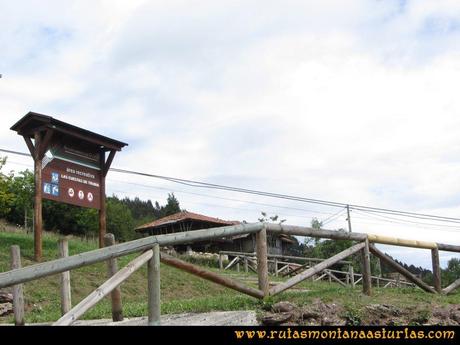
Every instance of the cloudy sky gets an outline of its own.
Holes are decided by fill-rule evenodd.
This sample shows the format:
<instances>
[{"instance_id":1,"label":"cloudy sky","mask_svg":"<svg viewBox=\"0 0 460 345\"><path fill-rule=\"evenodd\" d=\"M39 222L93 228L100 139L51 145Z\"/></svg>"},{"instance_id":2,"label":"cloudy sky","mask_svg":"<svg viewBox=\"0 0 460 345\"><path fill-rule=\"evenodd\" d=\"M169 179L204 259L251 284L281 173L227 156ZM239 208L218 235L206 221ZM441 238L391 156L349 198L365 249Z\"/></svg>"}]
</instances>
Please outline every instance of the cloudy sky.
<instances>
[{"instance_id":1,"label":"cloudy sky","mask_svg":"<svg viewBox=\"0 0 460 345\"><path fill-rule=\"evenodd\" d=\"M249 1L0 1L0 74L0 148L27 151L23 140L8 128L29 111L43 113L130 144L113 162L116 167L233 186L335 201L455 217L460 217L460 102L458 95L460 72L460 2L455 0L411 1L398 0ZM341 209L172 184L159 180L129 176L111 172L108 178L108 191L117 195L164 201L168 192L174 191L184 209L222 218L256 221L261 211L279 215L291 224L309 225L313 216L324 221ZM353 230L397 237L460 244L460 228L455 224L411 219L412 223L352 211ZM410 263L430 267L429 251L384 247L387 252ZM31 164L31 159L9 156L8 169L20 170ZM343 212L324 228L347 227ZM442 253L441 259L443 266L452 254Z\"/></svg>"}]
</instances>

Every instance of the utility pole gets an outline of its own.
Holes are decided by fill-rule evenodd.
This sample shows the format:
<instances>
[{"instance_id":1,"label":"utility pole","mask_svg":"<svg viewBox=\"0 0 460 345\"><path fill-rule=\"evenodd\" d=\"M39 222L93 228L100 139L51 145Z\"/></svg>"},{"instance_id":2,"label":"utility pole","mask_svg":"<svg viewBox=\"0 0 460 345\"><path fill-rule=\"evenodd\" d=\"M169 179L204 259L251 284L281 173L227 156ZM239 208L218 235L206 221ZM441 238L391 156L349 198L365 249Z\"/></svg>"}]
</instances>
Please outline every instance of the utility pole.
<instances>
[{"instance_id":1,"label":"utility pole","mask_svg":"<svg viewBox=\"0 0 460 345\"><path fill-rule=\"evenodd\" d=\"M350 213L350 209L349 205L346 206L347 210L347 214L348 228L349 232L352 232L351 222Z\"/></svg>"}]
</instances>

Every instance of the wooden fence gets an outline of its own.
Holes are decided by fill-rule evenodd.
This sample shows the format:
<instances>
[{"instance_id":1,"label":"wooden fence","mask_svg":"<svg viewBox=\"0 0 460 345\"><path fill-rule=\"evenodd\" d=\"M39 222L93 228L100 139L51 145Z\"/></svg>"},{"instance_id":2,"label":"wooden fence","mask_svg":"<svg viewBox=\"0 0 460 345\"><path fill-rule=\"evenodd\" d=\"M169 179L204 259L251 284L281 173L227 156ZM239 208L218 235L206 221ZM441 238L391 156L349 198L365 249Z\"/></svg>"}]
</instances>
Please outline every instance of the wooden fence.
<instances>
[{"instance_id":1,"label":"wooden fence","mask_svg":"<svg viewBox=\"0 0 460 345\"><path fill-rule=\"evenodd\" d=\"M280 276L283 277L296 275L320 262L325 261L324 259L274 254L267 254L268 261L269 273L276 277ZM250 273L248 271L257 272L256 253L228 251L220 251L218 257L219 269L225 271L233 268L238 272ZM362 281L362 274L355 272L351 261L342 260L336 263L345 267L345 270L324 269L318 276L310 278L315 281L326 279L330 282L336 282L343 286L355 287L355 285ZM400 279L398 272L398 278L395 279L385 278L380 275L376 276L372 275L371 278L373 286L385 288L392 287L413 287L417 285ZM227 265L224 266L224 256L233 257L233 259L229 260Z\"/></svg>"},{"instance_id":2,"label":"wooden fence","mask_svg":"<svg viewBox=\"0 0 460 345\"><path fill-rule=\"evenodd\" d=\"M160 261L213 282L260 299L282 292L324 271L353 254L361 253L363 293L371 295L372 287L370 267L370 253L374 254L397 271L407 279L429 293L449 293L460 286L460 279L442 290L438 250L460 252L460 246L456 246L430 242L413 241L358 233L350 233L328 230L320 230L304 227L262 223L236 225L178 233L152 236L116 245L109 234L106 238L107 247L69 256L65 248L66 243L62 242L61 258L21 268L20 250L18 246L11 246L12 261L11 270L0 274L0 288L13 286L15 325L24 325L24 301L22 285L29 281L56 274L61 274L62 316L54 325L70 325L103 298L111 293L112 305L112 314L114 321L122 320L121 296L117 291L118 286L143 265L147 263L148 273L148 325L160 325ZM241 282L167 255L160 252L160 246L185 244L240 235L256 233L256 253L258 280L258 288L247 286ZM292 235L356 241L351 247L308 268L284 282L270 288L268 270L267 231ZM413 275L389 257L378 250L372 243L381 243L420 248L426 248L431 250L435 282L434 287L429 286ZM75 306L71 308L69 283L71 270L103 261L107 262L109 279ZM136 252L141 254L119 271L115 259Z\"/></svg>"}]
</instances>

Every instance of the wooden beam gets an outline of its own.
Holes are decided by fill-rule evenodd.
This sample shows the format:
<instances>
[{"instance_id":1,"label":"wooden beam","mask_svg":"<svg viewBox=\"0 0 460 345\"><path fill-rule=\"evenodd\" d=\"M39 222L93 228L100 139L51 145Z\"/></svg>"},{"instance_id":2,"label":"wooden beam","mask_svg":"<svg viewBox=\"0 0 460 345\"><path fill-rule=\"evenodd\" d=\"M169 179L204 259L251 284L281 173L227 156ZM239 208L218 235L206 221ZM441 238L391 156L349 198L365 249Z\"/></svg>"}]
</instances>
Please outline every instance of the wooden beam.
<instances>
[{"instance_id":1,"label":"wooden beam","mask_svg":"<svg viewBox=\"0 0 460 345\"><path fill-rule=\"evenodd\" d=\"M459 278L451 284L442 290L442 291L444 294L448 294L460 287L460 278Z\"/></svg>"},{"instance_id":2,"label":"wooden beam","mask_svg":"<svg viewBox=\"0 0 460 345\"><path fill-rule=\"evenodd\" d=\"M102 168L101 166L101 171L104 176L104 178L107 174L109 170L113 160L116 153L116 150L111 150L107 159Z\"/></svg>"},{"instance_id":3,"label":"wooden beam","mask_svg":"<svg viewBox=\"0 0 460 345\"><path fill-rule=\"evenodd\" d=\"M223 255L219 253L219 269L222 270L223 270Z\"/></svg>"},{"instance_id":4,"label":"wooden beam","mask_svg":"<svg viewBox=\"0 0 460 345\"><path fill-rule=\"evenodd\" d=\"M447 251L456 252L460 252L460 246L458 245L452 245L440 243L437 243L437 246L438 250Z\"/></svg>"},{"instance_id":5,"label":"wooden beam","mask_svg":"<svg viewBox=\"0 0 460 345\"><path fill-rule=\"evenodd\" d=\"M31 137L25 136L23 136L24 139L31 155L35 160L36 153L35 152L35 147L30 138Z\"/></svg>"},{"instance_id":6,"label":"wooden beam","mask_svg":"<svg viewBox=\"0 0 460 345\"><path fill-rule=\"evenodd\" d=\"M185 271L189 273L218 284L260 299L264 299L264 294L262 291L249 287L239 282L226 277L221 276L213 272L204 269L198 266L191 264L179 259L173 257L164 253L161 253L161 261L166 264L177 268Z\"/></svg>"},{"instance_id":7,"label":"wooden beam","mask_svg":"<svg viewBox=\"0 0 460 345\"><path fill-rule=\"evenodd\" d=\"M38 159L42 159L44 156L46 152L49 147L49 144L52 138L54 131L51 129L47 129L40 143L40 145L38 148L37 146L38 152L36 152Z\"/></svg>"},{"instance_id":8,"label":"wooden beam","mask_svg":"<svg viewBox=\"0 0 460 345\"><path fill-rule=\"evenodd\" d=\"M122 256L152 248L156 242L162 246L183 244L209 240L213 239L257 232L261 229L262 223L258 223L234 225L207 229L147 237L123 243L117 244L113 246L94 250L59 259L52 260L38 264L29 266L19 269L0 273L0 288L6 287L62 272L104 261L108 259Z\"/></svg>"},{"instance_id":9,"label":"wooden beam","mask_svg":"<svg viewBox=\"0 0 460 345\"><path fill-rule=\"evenodd\" d=\"M41 261L42 255L42 160L39 156L38 152L41 145L41 135L38 131L35 135L35 145L34 168L34 183L35 187L34 204L34 258L37 262Z\"/></svg>"},{"instance_id":10,"label":"wooden beam","mask_svg":"<svg viewBox=\"0 0 460 345\"><path fill-rule=\"evenodd\" d=\"M71 307L71 292L70 275L70 271L65 271L60 274L60 281L61 303L61 315L63 315L70 311ZM68 257L69 253L68 246L68 239L63 238L58 241L58 249L60 258Z\"/></svg>"},{"instance_id":11,"label":"wooden beam","mask_svg":"<svg viewBox=\"0 0 460 345\"><path fill-rule=\"evenodd\" d=\"M25 324L24 317L24 305L23 284L18 284L13 286L12 292L13 296L13 304L14 318L14 322L16 326L22 326ZM17 245L12 245L11 248L11 269L17 269L21 267L21 260L20 247Z\"/></svg>"},{"instance_id":12,"label":"wooden beam","mask_svg":"<svg viewBox=\"0 0 460 345\"><path fill-rule=\"evenodd\" d=\"M274 260L274 266L275 268L274 273L277 278L279 273L278 268L278 261L276 257Z\"/></svg>"},{"instance_id":13,"label":"wooden beam","mask_svg":"<svg viewBox=\"0 0 460 345\"><path fill-rule=\"evenodd\" d=\"M332 273L328 270L323 271L333 280L340 284L341 285L345 287L346 287L346 284L344 283Z\"/></svg>"},{"instance_id":14,"label":"wooden beam","mask_svg":"<svg viewBox=\"0 0 460 345\"><path fill-rule=\"evenodd\" d=\"M369 242L374 243L386 244L393 245L409 247L430 249L437 248L437 244L434 242L422 241L403 239L397 238L378 235L368 234L368 238Z\"/></svg>"},{"instance_id":15,"label":"wooden beam","mask_svg":"<svg viewBox=\"0 0 460 345\"><path fill-rule=\"evenodd\" d=\"M354 270L353 265L350 265L349 268L350 281L351 287L355 287Z\"/></svg>"},{"instance_id":16,"label":"wooden beam","mask_svg":"<svg viewBox=\"0 0 460 345\"><path fill-rule=\"evenodd\" d=\"M239 260L239 256L237 256L223 269L226 270L230 268Z\"/></svg>"},{"instance_id":17,"label":"wooden beam","mask_svg":"<svg viewBox=\"0 0 460 345\"><path fill-rule=\"evenodd\" d=\"M435 249L431 249L432 263L433 277L434 283L434 287L437 292L440 293L442 292L441 276L441 272L439 256L439 252L437 248L433 248Z\"/></svg>"},{"instance_id":18,"label":"wooden beam","mask_svg":"<svg viewBox=\"0 0 460 345\"><path fill-rule=\"evenodd\" d=\"M309 261L320 262L324 260L322 259L305 257L293 256L274 254L267 253L267 258L270 259L282 259L286 260L303 261ZM227 255L236 256L242 256L255 257L256 253L245 252L225 251L220 251L219 253ZM348 261L345 260L338 263L342 264L349 264L352 262Z\"/></svg>"},{"instance_id":19,"label":"wooden beam","mask_svg":"<svg viewBox=\"0 0 460 345\"><path fill-rule=\"evenodd\" d=\"M101 150L100 155L99 165L101 169L100 180L99 182L100 186L100 208L98 213L99 217L99 246L101 249L104 245L104 237L106 233L106 206L105 183L105 176L103 171L105 164L105 152Z\"/></svg>"},{"instance_id":20,"label":"wooden beam","mask_svg":"<svg viewBox=\"0 0 460 345\"><path fill-rule=\"evenodd\" d=\"M421 280L415 276L407 270L385 254L379 250L373 245L370 245L369 248L372 253L383 260L383 262L398 272L412 282L421 288L425 291L432 293L436 293L436 290L429 286Z\"/></svg>"},{"instance_id":21,"label":"wooden beam","mask_svg":"<svg viewBox=\"0 0 460 345\"><path fill-rule=\"evenodd\" d=\"M437 248L440 250L456 252L460 252L460 246L456 245L450 245L432 242L411 240L368 234L352 232L354 233L320 229L322 230L305 227L285 225L283 224L267 224L267 230L272 232L281 233L298 236L305 236L321 238L327 238L339 240L340 239L349 239L357 241L364 241L367 237L370 243L378 243L409 247L430 249Z\"/></svg>"},{"instance_id":22,"label":"wooden beam","mask_svg":"<svg viewBox=\"0 0 460 345\"><path fill-rule=\"evenodd\" d=\"M111 293L111 297L112 319L114 322L123 321L122 301L121 292L120 286L117 286ZM118 272L118 264L116 258L112 258L107 261L107 277L110 278ZM106 247L115 245L115 238L113 234L109 233L104 236L104 243Z\"/></svg>"},{"instance_id":23,"label":"wooden beam","mask_svg":"<svg viewBox=\"0 0 460 345\"><path fill-rule=\"evenodd\" d=\"M309 266L311 264L308 262L304 264L299 266L300 267L297 267L291 271L288 272L282 275L283 276L289 275L291 276L295 273L303 269L304 268Z\"/></svg>"},{"instance_id":24,"label":"wooden beam","mask_svg":"<svg viewBox=\"0 0 460 345\"><path fill-rule=\"evenodd\" d=\"M266 225L268 231L280 234L285 234L297 236L306 236L318 238L326 238L338 240L347 240L364 241L367 237L367 235L358 233L337 231L333 230L327 230L321 229L321 230L305 227L285 225L283 224L270 224L270 223Z\"/></svg>"},{"instance_id":25,"label":"wooden beam","mask_svg":"<svg viewBox=\"0 0 460 345\"><path fill-rule=\"evenodd\" d=\"M369 243L367 239L364 242L365 245L362 250L362 263L363 285L363 293L369 296L371 295L372 286L371 275L370 258L369 247Z\"/></svg>"},{"instance_id":26,"label":"wooden beam","mask_svg":"<svg viewBox=\"0 0 460 345\"><path fill-rule=\"evenodd\" d=\"M161 300L160 277L160 248L158 244L155 244L152 249L153 253L152 258L148 262L148 324L153 326L160 325L161 317Z\"/></svg>"},{"instance_id":27,"label":"wooden beam","mask_svg":"<svg viewBox=\"0 0 460 345\"><path fill-rule=\"evenodd\" d=\"M335 264L339 261L357 252L362 249L366 245L362 242L361 242L341 252L306 270L294 277L289 279L289 280L270 289L270 295L274 295L279 293L293 286L314 275Z\"/></svg>"},{"instance_id":28,"label":"wooden beam","mask_svg":"<svg viewBox=\"0 0 460 345\"><path fill-rule=\"evenodd\" d=\"M325 273L315 278L314 281L318 281L322 279L328 275ZM314 276L313 274L312 277Z\"/></svg>"},{"instance_id":29,"label":"wooden beam","mask_svg":"<svg viewBox=\"0 0 460 345\"><path fill-rule=\"evenodd\" d=\"M269 291L268 273L267 252L267 232L265 226L256 234L256 244L257 262L258 280L258 284L259 290L263 291L265 296L267 296Z\"/></svg>"},{"instance_id":30,"label":"wooden beam","mask_svg":"<svg viewBox=\"0 0 460 345\"><path fill-rule=\"evenodd\" d=\"M79 303L66 314L56 321L53 325L70 325L77 320L87 311L106 296L150 259L153 255L152 250L149 250L133 260L126 266L119 271Z\"/></svg>"}]
</instances>

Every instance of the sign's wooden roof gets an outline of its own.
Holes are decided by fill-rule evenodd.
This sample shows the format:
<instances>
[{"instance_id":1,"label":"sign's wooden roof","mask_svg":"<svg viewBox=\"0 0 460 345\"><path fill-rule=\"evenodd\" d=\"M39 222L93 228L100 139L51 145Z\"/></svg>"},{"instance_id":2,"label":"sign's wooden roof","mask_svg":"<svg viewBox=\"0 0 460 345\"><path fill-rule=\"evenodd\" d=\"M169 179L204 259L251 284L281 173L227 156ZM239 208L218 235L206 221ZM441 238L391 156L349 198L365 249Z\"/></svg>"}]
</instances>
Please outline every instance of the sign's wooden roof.
<instances>
[{"instance_id":1,"label":"sign's wooden roof","mask_svg":"<svg viewBox=\"0 0 460 345\"><path fill-rule=\"evenodd\" d=\"M119 151L128 144L90 131L70 124L56 119L50 116L33 112L29 112L10 128L18 133L19 135L26 136L33 138L35 132L47 129L52 129L63 137L68 138L77 142L85 144L105 150L114 150Z\"/></svg>"}]
</instances>

